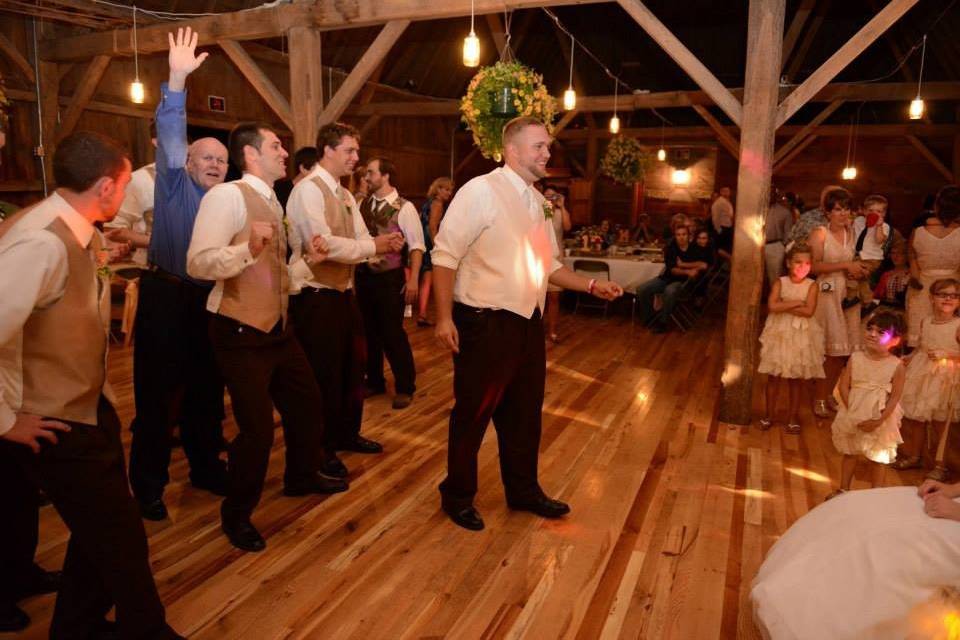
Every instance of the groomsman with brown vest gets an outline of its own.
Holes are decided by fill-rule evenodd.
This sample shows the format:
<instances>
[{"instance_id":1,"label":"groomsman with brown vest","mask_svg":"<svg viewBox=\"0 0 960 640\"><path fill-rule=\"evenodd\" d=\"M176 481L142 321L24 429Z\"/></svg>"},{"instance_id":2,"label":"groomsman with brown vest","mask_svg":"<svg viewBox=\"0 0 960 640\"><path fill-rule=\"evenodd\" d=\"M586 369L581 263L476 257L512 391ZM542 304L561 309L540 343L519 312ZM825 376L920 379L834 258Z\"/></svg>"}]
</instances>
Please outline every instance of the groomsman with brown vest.
<instances>
[{"instance_id":1,"label":"groomsman with brown vest","mask_svg":"<svg viewBox=\"0 0 960 640\"><path fill-rule=\"evenodd\" d=\"M547 497L538 481L538 460L546 367L542 318L548 283L570 290L585 292L610 300L623 294L616 282L583 278L562 265L551 222L553 210L532 184L545 176L551 138L543 123L529 116L508 121L503 130L504 166L467 182L454 197L440 226L432 254L437 314L436 334L442 344L453 352L455 402L449 423L448 472L440 487L443 509L458 526L479 531L485 524L473 505L478 479L477 456L490 419L497 430L501 472L508 507L551 519L569 513L567 504Z\"/></svg>"},{"instance_id":2,"label":"groomsman with brown vest","mask_svg":"<svg viewBox=\"0 0 960 640\"><path fill-rule=\"evenodd\" d=\"M399 231L403 234L406 242L403 250L384 254L379 260L359 265L356 272L357 296L363 319L367 346L366 384L367 396L385 392L383 362L385 353L393 372L395 384L394 409L402 409L410 405L415 388L415 368L412 351L403 324L404 304L413 304L417 300L419 275L425 246L420 218L413 204L401 197L395 187L397 172L395 164L387 158L379 157L368 161L365 175L372 192L360 205L360 210L369 231L374 237ZM405 262L409 259L409 277L405 273Z\"/></svg>"},{"instance_id":3,"label":"groomsman with brown vest","mask_svg":"<svg viewBox=\"0 0 960 640\"><path fill-rule=\"evenodd\" d=\"M188 272L192 277L216 281L206 306L211 313L210 334L217 361L229 392L239 432L229 447L227 496L221 506L222 528L234 546L246 551L262 551L267 544L249 519L261 496L274 436L273 406L281 414L285 443L284 495L293 496L346 491L347 482L317 473L322 457L322 398L308 361L294 335L287 313L290 278L286 262L287 242L283 212L272 187L275 181L285 175L286 152L271 126L260 123L241 123L231 131L228 146L232 161L244 173L241 179L213 187L201 201L187 258ZM324 239L307 235L306 255L292 266L309 272L310 265L323 261Z\"/></svg>"},{"instance_id":4,"label":"groomsman with brown vest","mask_svg":"<svg viewBox=\"0 0 960 640\"><path fill-rule=\"evenodd\" d=\"M364 395L365 340L363 324L354 294L355 266L376 255L399 251L404 243L402 234L394 232L371 237L353 197L339 182L341 178L351 175L359 159L359 133L353 126L333 122L320 128L317 145L320 159L312 171L293 188L287 208L292 234L305 239L319 233L326 241L330 252L324 262L313 265L311 271L294 283L294 291L300 290L291 303L297 335L309 359L323 394L325 425L325 473L344 477L348 471L334 454L335 449L379 454L381 445L360 435ZM291 264L299 259L300 242L294 242Z\"/></svg>"},{"instance_id":5,"label":"groomsman with brown vest","mask_svg":"<svg viewBox=\"0 0 960 640\"><path fill-rule=\"evenodd\" d=\"M0 493L5 545L21 526L35 526L37 485L46 493L71 532L64 562L63 576L50 630L50 638L86 638L112 632L130 638L180 638L168 625L151 573L146 536L137 506L128 489L118 420L106 376L109 320L109 275L104 240L94 225L114 218L131 175L130 160L116 142L98 134L78 131L60 142L53 160L56 192L36 205L19 212L0 225L0 395L0 460L7 478ZM106 622L103 617L115 605L116 624ZM16 580L19 576L3 575L0 581Z\"/></svg>"}]
</instances>

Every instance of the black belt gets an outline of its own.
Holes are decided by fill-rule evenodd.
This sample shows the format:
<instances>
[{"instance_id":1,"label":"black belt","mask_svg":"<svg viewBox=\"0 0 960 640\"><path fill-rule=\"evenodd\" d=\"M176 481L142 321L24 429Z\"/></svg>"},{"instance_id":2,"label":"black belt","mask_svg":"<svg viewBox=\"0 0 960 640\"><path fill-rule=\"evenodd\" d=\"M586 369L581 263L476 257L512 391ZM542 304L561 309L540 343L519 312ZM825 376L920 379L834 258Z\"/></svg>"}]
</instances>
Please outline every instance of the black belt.
<instances>
[{"instance_id":1,"label":"black belt","mask_svg":"<svg viewBox=\"0 0 960 640\"><path fill-rule=\"evenodd\" d=\"M501 315L508 314L524 320L536 320L540 319L541 315L539 307L535 308L534 314L530 318L526 318L512 311L505 309L499 309L475 307L458 302L454 302L454 310L478 315L491 314Z\"/></svg>"},{"instance_id":2,"label":"black belt","mask_svg":"<svg viewBox=\"0 0 960 640\"><path fill-rule=\"evenodd\" d=\"M352 295L353 291L352 288L342 291L332 288L324 288L305 286L301 288L300 293L331 296L336 295Z\"/></svg>"},{"instance_id":3,"label":"black belt","mask_svg":"<svg viewBox=\"0 0 960 640\"><path fill-rule=\"evenodd\" d=\"M178 284L180 284L188 281L181 277L165 270L154 264L152 264L147 267L146 271L160 279Z\"/></svg>"}]
</instances>

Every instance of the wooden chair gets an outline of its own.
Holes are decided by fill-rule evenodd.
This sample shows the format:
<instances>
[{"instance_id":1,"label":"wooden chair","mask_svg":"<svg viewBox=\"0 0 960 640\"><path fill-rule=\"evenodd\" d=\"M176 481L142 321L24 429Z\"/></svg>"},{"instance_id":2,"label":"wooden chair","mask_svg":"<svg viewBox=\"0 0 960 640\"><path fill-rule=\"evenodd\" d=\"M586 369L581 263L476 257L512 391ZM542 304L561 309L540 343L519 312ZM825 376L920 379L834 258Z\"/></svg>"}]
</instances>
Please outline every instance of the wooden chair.
<instances>
[{"instance_id":1,"label":"wooden chair","mask_svg":"<svg viewBox=\"0 0 960 640\"><path fill-rule=\"evenodd\" d=\"M609 266L606 262L595 260L574 260L573 267L574 272L581 274L588 278L610 280L610 270ZM588 294L581 292L577 292L574 314L582 307L586 309L602 309L605 318L609 308L609 302L604 300L599 300ZM587 295L587 299L585 302L582 296Z\"/></svg>"},{"instance_id":2,"label":"wooden chair","mask_svg":"<svg viewBox=\"0 0 960 640\"><path fill-rule=\"evenodd\" d=\"M128 347L132 341L134 330L136 313L138 304L140 267L131 265L123 265L114 270L111 281L111 320L119 320L123 346ZM119 337L114 336L117 340L121 341Z\"/></svg>"}]
</instances>

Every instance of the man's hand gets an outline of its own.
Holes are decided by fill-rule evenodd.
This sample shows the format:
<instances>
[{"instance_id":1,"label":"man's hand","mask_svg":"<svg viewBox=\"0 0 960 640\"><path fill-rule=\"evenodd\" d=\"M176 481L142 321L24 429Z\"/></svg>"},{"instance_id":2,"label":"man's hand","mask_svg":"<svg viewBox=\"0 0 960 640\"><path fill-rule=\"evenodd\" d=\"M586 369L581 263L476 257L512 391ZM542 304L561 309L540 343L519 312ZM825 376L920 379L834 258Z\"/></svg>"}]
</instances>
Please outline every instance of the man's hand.
<instances>
[{"instance_id":1,"label":"man's hand","mask_svg":"<svg viewBox=\"0 0 960 640\"><path fill-rule=\"evenodd\" d=\"M30 447L34 453L39 453L41 449L41 441L45 440L53 444L58 443L55 431L68 432L72 430L70 426L62 422L54 420L46 420L36 415L21 412L16 414L16 421L10 430L0 436L3 439Z\"/></svg>"},{"instance_id":2,"label":"man's hand","mask_svg":"<svg viewBox=\"0 0 960 640\"><path fill-rule=\"evenodd\" d=\"M936 492L924 498L924 510L930 517L956 520L960 521L960 505L942 492Z\"/></svg>"},{"instance_id":3,"label":"man's hand","mask_svg":"<svg viewBox=\"0 0 960 640\"><path fill-rule=\"evenodd\" d=\"M129 255L131 247L128 242L112 242L108 240L106 247L109 253L108 263L114 263L120 261Z\"/></svg>"},{"instance_id":4,"label":"man's hand","mask_svg":"<svg viewBox=\"0 0 960 640\"><path fill-rule=\"evenodd\" d=\"M862 421L857 424L857 429L863 432L869 433L875 431L882 424L882 420L878 419L868 420Z\"/></svg>"},{"instance_id":5,"label":"man's hand","mask_svg":"<svg viewBox=\"0 0 960 640\"><path fill-rule=\"evenodd\" d=\"M403 246L405 242L403 235L399 231L394 233L379 235L373 238L376 248L376 254L382 254L399 251Z\"/></svg>"},{"instance_id":6,"label":"man's hand","mask_svg":"<svg viewBox=\"0 0 960 640\"><path fill-rule=\"evenodd\" d=\"M172 33L168 33L169 52L168 59L170 71L168 86L172 91L183 91L185 84L186 77L200 66L209 54L205 52L195 56L199 34L188 27L186 29L178 28L176 38Z\"/></svg>"},{"instance_id":7,"label":"man's hand","mask_svg":"<svg viewBox=\"0 0 960 640\"><path fill-rule=\"evenodd\" d=\"M615 282L603 280L596 280L592 293L593 296L606 300L613 300L623 295L623 289Z\"/></svg>"},{"instance_id":8,"label":"man's hand","mask_svg":"<svg viewBox=\"0 0 960 640\"><path fill-rule=\"evenodd\" d=\"M328 257L329 247L325 239L320 235L315 235L305 247L305 260L309 266L321 263Z\"/></svg>"},{"instance_id":9,"label":"man's hand","mask_svg":"<svg viewBox=\"0 0 960 640\"><path fill-rule=\"evenodd\" d=\"M133 239L131 230L126 228L114 228L110 229L106 229L104 235L107 240L117 243L128 242L132 242Z\"/></svg>"},{"instance_id":10,"label":"man's hand","mask_svg":"<svg viewBox=\"0 0 960 640\"><path fill-rule=\"evenodd\" d=\"M251 229L248 244L251 255L256 259L264 248L272 239L275 231L276 223L258 222L256 221L251 223Z\"/></svg>"},{"instance_id":11,"label":"man's hand","mask_svg":"<svg viewBox=\"0 0 960 640\"><path fill-rule=\"evenodd\" d=\"M454 353L459 353L459 337L457 329L451 318L442 318L437 321L435 331L435 335L440 342L444 347L449 349Z\"/></svg>"},{"instance_id":12,"label":"man's hand","mask_svg":"<svg viewBox=\"0 0 960 640\"><path fill-rule=\"evenodd\" d=\"M418 298L418 278L412 277L406 281L404 296L404 300L405 304L410 305L414 304Z\"/></svg>"}]
</instances>

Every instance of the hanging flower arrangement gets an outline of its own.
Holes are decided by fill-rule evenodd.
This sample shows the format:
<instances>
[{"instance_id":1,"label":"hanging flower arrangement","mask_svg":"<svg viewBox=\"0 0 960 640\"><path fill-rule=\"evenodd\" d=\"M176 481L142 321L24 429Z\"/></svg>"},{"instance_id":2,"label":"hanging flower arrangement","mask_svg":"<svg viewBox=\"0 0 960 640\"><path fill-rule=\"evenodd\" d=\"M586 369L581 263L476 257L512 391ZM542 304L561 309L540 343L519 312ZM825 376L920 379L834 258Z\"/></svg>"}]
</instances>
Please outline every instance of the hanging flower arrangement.
<instances>
[{"instance_id":1,"label":"hanging flower arrangement","mask_svg":"<svg viewBox=\"0 0 960 640\"><path fill-rule=\"evenodd\" d=\"M510 119L520 116L532 116L542 121L551 133L557 108L555 99L550 95L542 81L542 76L516 61L506 62L501 61L491 66L481 68L471 81L460 105L462 119L472 132L474 142L484 157L500 161L502 152L502 128Z\"/></svg>"},{"instance_id":2,"label":"hanging flower arrangement","mask_svg":"<svg viewBox=\"0 0 960 640\"><path fill-rule=\"evenodd\" d=\"M601 162L601 171L617 182L627 185L631 185L638 182L643 182L646 172L652 161L652 155L642 147L636 139L617 136L611 140L607 147L605 155Z\"/></svg>"}]
</instances>

